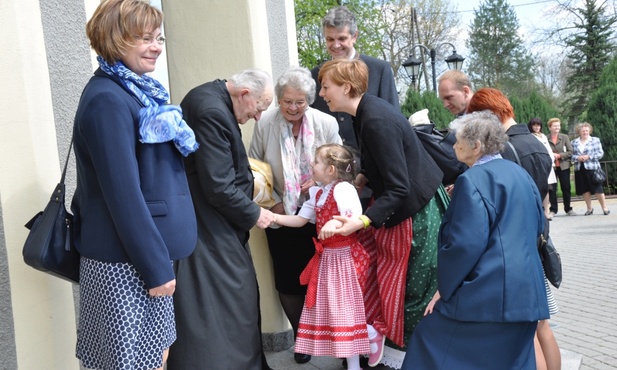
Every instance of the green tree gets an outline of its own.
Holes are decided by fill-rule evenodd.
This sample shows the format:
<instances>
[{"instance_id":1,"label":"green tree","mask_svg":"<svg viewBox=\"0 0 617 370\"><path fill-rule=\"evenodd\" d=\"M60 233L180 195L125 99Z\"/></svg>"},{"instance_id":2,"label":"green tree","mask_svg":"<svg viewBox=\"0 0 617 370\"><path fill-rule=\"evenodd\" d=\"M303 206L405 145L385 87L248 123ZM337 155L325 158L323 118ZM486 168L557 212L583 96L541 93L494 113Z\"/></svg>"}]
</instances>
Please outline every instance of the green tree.
<instances>
[{"instance_id":1,"label":"green tree","mask_svg":"<svg viewBox=\"0 0 617 370\"><path fill-rule=\"evenodd\" d=\"M338 5L336 1L301 1L295 0L295 11L296 25L297 43L300 65L304 66L310 69L320 64L322 61L327 60L328 56L325 47L325 43L322 36L321 22L328 9Z\"/></svg>"},{"instance_id":2,"label":"green tree","mask_svg":"<svg viewBox=\"0 0 617 370\"><path fill-rule=\"evenodd\" d=\"M546 124L549 118L559 117L559 113L549 100L537 91L531 91L525 98L513 97L509 98L514 110L516 122L526 124L533 118L538 117ZM548 131L545 126L546 134Z\"/></svg>"},{"instance_id":3,"label":"green tree","mask_svg":"<svg viewBox=\"0 0 617 370\"><path fill-rule=\"evenodd\" d=\"M606 3L598 4L596 0L585 0L582 8L575 8L571 10L576 16L576 20L573 25L573 33L565 40L568 48L568 57L571 62L571 72L568 78L565 90L567 96L566 103L568 107L566 113L570 122L575 120L585 111L590 95L599 88L601 71L607 66L615 52L615 46L611 41L614 34L613 30L617 21L616 17L607 15Z\"/></svg>"},{"instance_id":4,"label":"green tree","mask_svg":"<svg viewBox=\"0 0 617 370\"><path fill-rule=\"evenodd\" d=\"M614 122L617 116L617 85L606 85L599 88L593 95L590 101L587 121L593 126L593 136L599 137L605 154L601 161L613 161L617 160L617 127ZM613 164L606 167L606 172L614 194L615 184L617 181L617 167Z\"/></svg>"},{"instance_id":5,"label":"green tree","mask_svg":"<svg viewBox=\"0 0 617 370\"><path fill-rule=\"evenodd\" d=\"M470 33L466 44L471 54L468 66L469 76L476 89L483 87L493 87L501 90L508 95L524 97L528 91L534 90L535 86L533 73L534 59L525 47L522 41L518 35L519 23L516 13L506 0L485 0L480 5L478 10L474 10L474 19L470 27Z\"/></svg>"},{"instance_id":6,"label":"green tree","mask_svg":"<svg viewBox=\"0 0 617 370\"><path fill-rule=\"evenodd\" d=\"M406 117L407 117L416 112L425 108L429 110L429 119L434 123L437 128L447 128L450 122L455 119L454 115L444 108L441 101L434 92L428 90L421 93L410 88L407 92L405 101L401 106L401 110Z\"/></svg>"},{"instance_id":7,"label":"green tree","mask_svg":"<svg viewBox=\"0 0 617 370\"><path fill-rule=\"evenodd\" d=\"M617 160L617 127L616 123L617 117L617 57L610 62L610 63L603 71L600 77L600 86L591 96L587 109L586 119L593 127L593 136L600 138L605 155L602 159L604 161L613 161ZM610 183L613 184L617 181L617 166L612 165L607 167L607 173Z\"/></svg>"}]
</instances>

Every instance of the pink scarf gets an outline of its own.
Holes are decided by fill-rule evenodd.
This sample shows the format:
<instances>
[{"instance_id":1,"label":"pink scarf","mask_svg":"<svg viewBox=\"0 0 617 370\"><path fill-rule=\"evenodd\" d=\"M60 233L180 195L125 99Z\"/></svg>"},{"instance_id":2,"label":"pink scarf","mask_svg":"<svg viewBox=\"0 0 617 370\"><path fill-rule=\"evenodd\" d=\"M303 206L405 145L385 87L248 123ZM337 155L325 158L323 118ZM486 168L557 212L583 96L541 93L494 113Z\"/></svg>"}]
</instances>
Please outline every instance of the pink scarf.
<instances>
[{"instance_id":1,"label":"pink scarf","mask_svg":"<svg viewBox=\"0 0 617 370\"><path fill-rule=\"evenodd\" d=\"M295 214L299 206L306 200L306 196L301 194L301 185L312 177L310 169L314 153L312 151L315 137L313 125L304 114L297 141L294 137L292 130L292 124L286 121L281 122L281 152L284 180L284 187L283 202L286 214L291 215Z\"/></svg>"}]
</instances>

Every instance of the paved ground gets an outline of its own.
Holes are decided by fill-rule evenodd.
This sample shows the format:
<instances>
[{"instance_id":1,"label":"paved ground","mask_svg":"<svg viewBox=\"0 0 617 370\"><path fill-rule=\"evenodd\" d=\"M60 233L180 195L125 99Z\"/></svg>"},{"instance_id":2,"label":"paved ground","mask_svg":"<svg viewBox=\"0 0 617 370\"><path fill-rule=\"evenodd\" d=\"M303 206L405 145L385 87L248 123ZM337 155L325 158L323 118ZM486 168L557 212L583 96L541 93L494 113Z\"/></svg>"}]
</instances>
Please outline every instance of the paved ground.
<instances>
[{"instance_id":1,"label":"paved ground","mask_svg":"<svg viewBox=\"0 0 617 370\"><path fill-rule=\"evenodd\" d=\"M617 199L609 199L607 202L612 212L609 216L603 215L599 204L594 200L592 204L595 210L592 216L583 216L586 209L583 201L573 201L573 208L580 216L564 216L563 210L552 219L551 226L551 235L562 259L564 279L560 289L552 289L561 311L550 321L562 352L562 370L596 370L617 369L617 277ZM277 370L342 370L341 360L327 358L313 358L309 363L301 365L296 364L293 359L293 349L285 351L267 354L270 366ZM385 370L389 367L376 367L375 369Z\"/></svg>"},{"instance_id":2,"label":"paved ground","mask_svg":"<svg viewBox=\"0 0 617 370\"><path fill-rule=\"evenodd\" d=\"M556 337L561 348L583 355L580 370L594 370L617 369L617 199L608 199L607 203L611 213L607 216L603 215L598 202L593 200L594 215L582 216L586 210L585 203L581 201L573 203L573 208L580 215L575 217L557 214L551 223L551 235L562 259L563 273L563 282L560 288L552 290L561 312L551 320Z\"/></svg>"}]
</instances>

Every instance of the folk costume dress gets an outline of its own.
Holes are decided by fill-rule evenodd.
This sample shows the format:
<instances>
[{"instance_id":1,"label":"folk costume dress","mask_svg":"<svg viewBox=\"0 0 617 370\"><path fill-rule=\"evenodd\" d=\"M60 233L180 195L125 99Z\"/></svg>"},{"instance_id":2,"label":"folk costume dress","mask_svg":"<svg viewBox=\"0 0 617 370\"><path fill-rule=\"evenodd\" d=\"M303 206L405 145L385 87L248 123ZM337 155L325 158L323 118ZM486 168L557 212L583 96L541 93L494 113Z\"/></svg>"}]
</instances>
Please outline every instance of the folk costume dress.
<instances>
[{"instance_id":1,"label":"folk costume dress","mask_svg":"<svg viewBox=\"0 0 617 370\"><path fill-rule=\"evenodd\" d=\"M286 214L295 215L297 211L307 199L306 195L301 193L301 185L311 178L310 165L314 158L314 152L319 146L330 143L342 144L338 133L339 129L337 122L332 116L310 108L305 111L298 138L294 138L291 125L282 114L280 108L265 111L254 129L248 156L270 164L273 176L273 197L276 203L283 202ZM315 226L310 223L301 228L283 227L265 229L273 265L275 286L280 294L305 296L307 288L299 283L299 276L314 253L313 237L315 237ZM293 245L289 244L293 239Z\"/></svg>"},{"instance_id":2,"label":"folk costume dress","mask_svg":"<svg viewBox=\"0 0 617 370\"><path fill-rule=\"evenodd\" d=\"M300 277L301 284L308 284L307 293L296 340L295 352L319 356L345 358L360 354L370 353L362 290L366 282L366 273L369 261L369 256L357 239L356 233L348 236L337 235L323 240L315 240L315 254ZM316 222L317 233L335 215L342 214L349 217L358 217L362 210L355 188L348 182L330 183L323 188L315 187L308 189L311 197L303 206L299 213L300 216Z\"/></svg>"}]
</instances>

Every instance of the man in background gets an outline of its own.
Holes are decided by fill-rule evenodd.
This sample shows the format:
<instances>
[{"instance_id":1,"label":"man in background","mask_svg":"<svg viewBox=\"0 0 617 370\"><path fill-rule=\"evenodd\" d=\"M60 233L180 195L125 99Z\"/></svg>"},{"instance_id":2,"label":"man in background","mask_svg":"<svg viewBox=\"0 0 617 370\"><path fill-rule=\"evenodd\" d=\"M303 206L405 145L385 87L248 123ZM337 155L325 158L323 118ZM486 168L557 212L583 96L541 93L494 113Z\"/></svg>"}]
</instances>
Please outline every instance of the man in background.
<instances>
[{"instance_id":1,"label":"man in background","mask_svg":"<svg viewBox=\"0 0 617 370\"><path fill-rule=\"evenodd\" d=\"M340 6L330 9L322 21L322 31L325 39L327 51L332 58L346 58L350 59L359 58L365 62L369 70L369 77L367 93L377 96L389 102L398 109L400 109L399 99L391 67L388 62L358 53L354 46L358 36L358 30L355 16L346 6ZM339 127L339 132L344 144L358 149L358 147L352 125L352 120L349 114L341 112L331 112L323 98L317 95L312 107L336 117ZM318 94L321 88L318 76L321 65L312 69L311 73L317 85L316 89Z\"/></svg>"},{"instance_id":2,"label":"man in background","mask_svg":"<svg viewBox=\"0 0 617 370\"><path fill-rule=\"evenodd\" d=\"M462 115L466 112L469 102L473 96L473 92L470 80L466 74L458 70L449 70L441 75L438 80L438 90L439 98L442 100L444 107L457 117Z\"/></svg>"}]
</instances>

